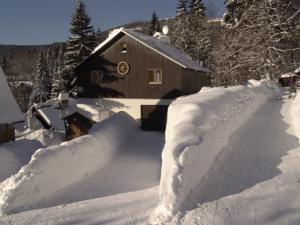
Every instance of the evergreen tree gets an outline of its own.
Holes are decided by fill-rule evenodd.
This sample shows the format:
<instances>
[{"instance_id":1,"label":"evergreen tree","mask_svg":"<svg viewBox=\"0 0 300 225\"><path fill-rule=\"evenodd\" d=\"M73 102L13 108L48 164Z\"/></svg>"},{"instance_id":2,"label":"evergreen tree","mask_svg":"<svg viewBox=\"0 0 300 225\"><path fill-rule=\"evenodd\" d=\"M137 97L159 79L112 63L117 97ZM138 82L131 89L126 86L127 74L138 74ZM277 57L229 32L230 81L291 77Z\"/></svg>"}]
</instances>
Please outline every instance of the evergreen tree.
<instances>
[{"instance_id":1,"label":"evergreen tree","mask_svg":"<svg viewBox=\"0 0 300 225\"><path fill-rule=\"evenodd\" d=\"M176 12L176 17L180 17L187 14L187 11L186 0L179 0Z\"/></svg>"},{"instance_id":2,"label":"evergreen tree","mask_svg":"<svg viewBox=\"0 0 300 225\"><path fill-rule=\"evenodd\" d=\"M189 13L187 13L186 6L186 1L179 0L177 9L176 18L175 28L173 33L175 46L181 49L187 53L197 62L207 64L208 56L210 49L210 39L207 24L207 20L205 14L205 9L204 5L201 0L194 0L190 1L189 9Z\"/></svg>"},{"instance_id":3,"label":"evergreen tree","mask_svg":"<svg viewBox=\"0 0 300 225\"><path fill-rule=\"evenodd\" d=\"M63 45L62 45L58 47L58 51L56 59L54 63L54 69L52 79L52 85L51 96L53 97L57 97L59 93L63 90L63 83L62 85L63 80L62 79L63 75L64 57L64 53L65 49Z\"/></svg>"},{"instance_id":4,"label":"evergreen tree","mask_svg":"<svg viewBox=\"0 0 300 225\"><path fill-rule=\"evenodd\" d=\"M100 28L101 27L97 27L95 34L96 43L99 44L104 41L105 38Z\"/></svg>"},{"instance_id":5,"label":"evergreen tree","mask_svg":"<svg viewBox=\"0 0 300 225\"><path fill-rule=\"evenodd\" d=\"M91 20L87 13L85 4L80 0L78 0L76 5L75 10L72 16L70 32L71 34L67 41L67 46L65 54L65 58L64 73L63 77L64 81L65 91L70 92L72 91L73 85L71 84L74 79L75 73L75 68L89 55L96 45L95 35L94 28L90 24Z\"/></svg>"},{"instance_id":6,"label":"evergreen tree","mask_svg":"<svg viewBox=\"0 0 300 225\"><path fill-rule=\"evenodd\" d=\"M190 14L201 14L205 15L205 7L202 1L203 0L191 0L190 3L189 10L190 8Z\"/></svg>"},{"instance_id":7,"label":"evergreen tree","mask_svg":"<svg viewBox=\"0 0 300 225\"><path fill-rule=\"evenodd\" d=\"M37 69L35 78L35 82L34 89L32 95L32 101L35 102L41 103L46 101L50 99L51 89L52 88L51 83L51 79L48 70L45 58L41 52L37 63Z\"/></svg>"},{"instance_id":8,"label":"evergreen tree","mask_svg":"<svg viewBox=\"0 0 300 225\"><path fill-rule=\"evenodd\" d=\"M157 32L161 32L161 29L159 23L158 18L155 11L153 11L152 17L149 30L149 35L151 35L151 36L155 34Z\"/></svg>"},{"instance_id":9,"label":"evergreen tree","mask_svg":"<svg viewBox=\"0 0 300 225\"><path fill-rule=\"evenodd\" d=\"M186 0L179 0L178 3L176 14L176 21L174 25L173 38L172 42L176 47L185 51L188 51L186 50L190 49L190 36L188 28L189 24L187 13Z\"/></svg>"}]
</instances>

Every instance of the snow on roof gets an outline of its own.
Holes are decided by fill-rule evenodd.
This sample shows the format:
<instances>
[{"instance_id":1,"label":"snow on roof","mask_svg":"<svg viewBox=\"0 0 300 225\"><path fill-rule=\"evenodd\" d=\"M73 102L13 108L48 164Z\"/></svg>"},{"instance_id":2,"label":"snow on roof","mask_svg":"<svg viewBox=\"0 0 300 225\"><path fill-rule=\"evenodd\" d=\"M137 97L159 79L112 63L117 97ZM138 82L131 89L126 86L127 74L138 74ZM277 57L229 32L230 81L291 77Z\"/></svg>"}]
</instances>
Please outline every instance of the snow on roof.
<instances>
[{"instance_id":1,"label":"snow on roof","mask_svg":"<svg viewBox=\"0 0 300 225\"><path fill-rule=\"evenodd\" d=\"M63 110L59 109L55 103L56 102L51 102L47 102L42 104L35 104L35 107L38 112L43 118L44 120L52 129L60 131L65 131L65 127L63 119L77 112L78 113L95 122L100 122L110 116L110 112L108 110L100 108L96 106L85 104L72 103L68 107Z\"/></svg>"},{"instance_id":2,"label":"snow on roof","mask_svg":"<svg viewBox=\"0 0 300 225\"><path fill-rule=\"evenodd\" d=\"M189 55L175 47L167 43L161 41L156 38L153 37L134 30L126 29L122 27L123 28L116 29L112 31L106 40L96 47L92 53L93 54L94 54L104 47L118 35L121 33L125 34L136 40L142 44L163 56L177 64L182 67L187 69L191 69L199 71L209 72L209 70L193 60Z\"/></svg>"},{"instance_id":3,"label":"snow on roof","mask_svg":"<svg viewBox=\"0 0 300 225\"><path fill-rule=\"evenodd\" d=\"M24 116L16 102L10 89L3 71L0 65L0 124L8 124L21 121L24 120Z\"/></svg>"},{"instance_id":4,"label":"snow on roof","mask_svg":"<svg viewBox=\"0 0 300 225\"><path fill-rule=\"evenodd\" d=\"M288 73L285 74L281 75L280 74L280 78L287 78L291 77L296 76L296 74L292 72Z\"/></svg>"},{"instance_id":5,"label":"snow on roof","mask_svg":"<svg viewBox=\"0 0 300 225\"><path fill-rule=\"evenodd\" d=\"M39 112L39 113L44 119L47 124L53 129L61 131L65 131L65 128L63 120L62 120L60 115L60 111L59 109L54 107L49 106L47 107L43 107L36 110Z\"/></svg>"}]
</instances>

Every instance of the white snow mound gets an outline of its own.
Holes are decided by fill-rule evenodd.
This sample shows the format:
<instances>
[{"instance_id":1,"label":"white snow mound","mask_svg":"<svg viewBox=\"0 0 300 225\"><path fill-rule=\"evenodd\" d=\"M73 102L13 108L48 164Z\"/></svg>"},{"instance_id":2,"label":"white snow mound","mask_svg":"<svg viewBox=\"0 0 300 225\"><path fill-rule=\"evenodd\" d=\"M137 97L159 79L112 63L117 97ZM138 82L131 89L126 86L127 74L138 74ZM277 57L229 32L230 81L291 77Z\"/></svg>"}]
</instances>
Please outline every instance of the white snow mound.
<instances>
[{"instance_id":1,"label":"white snow mound","mask_svg":"<svg viewBox=\"0 0 300 225\"><path fill-rule=\"evenodd\" d=\"M170 105L168 112L168 118L166 132L166 141L162 156L162 167L160 187L160 203L155 212L152 218L154 224L170 218L182 207L186 198L201 181L214 161L216 157L228 143L228 139L236 129L247 120L251 114L255 111L269 98L274 97L276 85L266 80L258 81L250 80L246 86L239 86L228 88L206 88L196 94L179 98Z\"/></svg>"},{"instance_id":2,"label":"white snow mound","mask_svg":"<svg viewBox=\"0 0 300 225\"><path fill-rule=\"evenodd\" d=\"M104 121L93 126L88 135L63 143L59 145L37 150L31 159L28 165L24 166L20 171L0 184L0 215L14 213L35 208L41 202L47 197L83 179L87 175L92 173L100 169L109 163L127 137L138 129L135 120L125 113L121 112Z\"/></svg>"}]
</instances>

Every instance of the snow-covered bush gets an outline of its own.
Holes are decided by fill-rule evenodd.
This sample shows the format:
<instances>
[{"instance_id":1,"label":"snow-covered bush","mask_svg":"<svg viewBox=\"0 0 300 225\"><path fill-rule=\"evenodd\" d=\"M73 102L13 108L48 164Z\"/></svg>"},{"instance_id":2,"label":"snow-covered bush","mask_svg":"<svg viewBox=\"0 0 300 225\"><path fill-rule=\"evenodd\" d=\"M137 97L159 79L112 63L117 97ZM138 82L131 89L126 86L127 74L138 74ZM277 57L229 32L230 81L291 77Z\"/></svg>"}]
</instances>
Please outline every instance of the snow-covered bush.
<instances>
[{"instance_id":1,"label":"snow-covered bush","mask_svg":"<svg viewBox=\"0 0 300 225\"><path fill-rule=\"evenodd\" d=\"M69 142L65 142L59 145L37 150L31 159L28 165L24 166L20 171L0 184L0 214L8 214L34 208L46 198L50 196L54 193L67 187L83 179L86 176L106 166L115 155L122 144L129 136L138 129L136 121L127 114L123 112L121 112L104 121L93 126L90 131L89 134L73 140Z\"/></svg>"},{"instance_id":2,"label":"snow-covered bush","mask_svg":"<svg viewBox=\"0 0 300 225\"><path fill-rule=\"evenodd\" d=\"M160 191L160 203L153 217L154 221L157 217L162 217L167 220L177 212L193 189L199 184L218 155L227 144L230 136L248 119L251 114L255 111L268 99L275 94L274 85L270 82L265 80L261 81L250 80L246 86L239 86L228 88L207 88L196 94L190 96L179 98L170 105L168 112L168 118L166 132L166 141L162 156L163 160L161 176Z\"/></svg>"}]
</instances>

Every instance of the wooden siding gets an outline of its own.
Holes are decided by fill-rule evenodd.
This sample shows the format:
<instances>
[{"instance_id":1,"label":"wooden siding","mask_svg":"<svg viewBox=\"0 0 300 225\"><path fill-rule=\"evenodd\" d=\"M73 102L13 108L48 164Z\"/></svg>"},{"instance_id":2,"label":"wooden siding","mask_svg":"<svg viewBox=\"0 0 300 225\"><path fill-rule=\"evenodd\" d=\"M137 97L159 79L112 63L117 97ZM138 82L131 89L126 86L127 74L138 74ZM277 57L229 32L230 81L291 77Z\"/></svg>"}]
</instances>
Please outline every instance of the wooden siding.
<instances>
[{"instance_id":1,"label":"wooden siding","mask_svg":"<svg viewBox=\"0 0 300 225\"><path fill-rule=\"evenodd\" d=\"M10 124L0 124L0 144L3 143L11 141L15 139L15 130L14 125Z\"/></svg>"},{"instance_id":2,"label":"wooden siding","mask_svg":"<svg viewBox=\"0 0 300 225\"><path fill-rule=\"evenodd\" d=\"M64 120L66 132L66 140L71 140L78 137L88 134L88 130L96 123L92 121L78 113L75 113L65 118Z\"/></svg>"},{"instance_id":3,"label":"wooden siding","mask_svg":"<svg viewBox=\"0 0 300 225\"><path fill-rule=\"evenodd\" d=\"M203 86L207 86L208 84L208 74L204 73L205 72L189 70L182 69L182 93L186 95L198 92Z\"/></svg>"},{"instance_id":4,"label":"wooden siding","mask_svg":"<svg viewBox=\"0 0 300 225\"><path fill-rule=\"evenodd\" d=\"M187 72L178 65L155 52L137 41L126 35L122 35L103 51L93 55L87 60L77 69L78 79L78 86L84 87L84 92L78 96L81 97L90 97L127 98L158 99L173 99L184 94L194 93L196 89L199 90L202 85L203 87L203 81L207 77L196 79L194 75L201 76L201 73L191 70ZM162 84L147 84L147 69L162 69ZM90 72L93 70L100 70L104 72L104 77L103 82L98 85L91 84L90 79ZM130 70L128 74L124 76L119 75L116 70L117 64L122 61L126 61L130 65ZM190 88L187 82L191 78L190 82L202 82L195 85L199 88ZM121 53L122 46L123 42L127 44L127 53ZM183 78L184 75L188 74L188 76Z\"/></svg>"}]
</instances>

